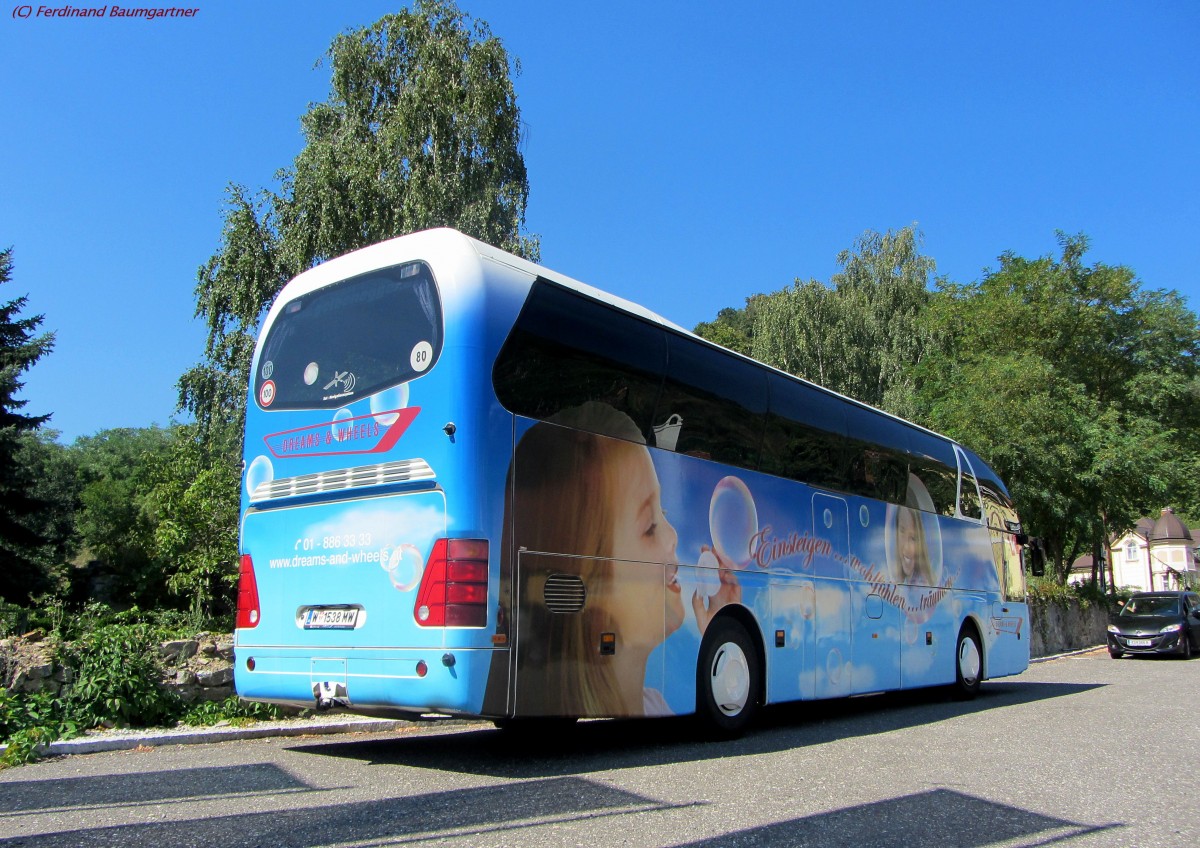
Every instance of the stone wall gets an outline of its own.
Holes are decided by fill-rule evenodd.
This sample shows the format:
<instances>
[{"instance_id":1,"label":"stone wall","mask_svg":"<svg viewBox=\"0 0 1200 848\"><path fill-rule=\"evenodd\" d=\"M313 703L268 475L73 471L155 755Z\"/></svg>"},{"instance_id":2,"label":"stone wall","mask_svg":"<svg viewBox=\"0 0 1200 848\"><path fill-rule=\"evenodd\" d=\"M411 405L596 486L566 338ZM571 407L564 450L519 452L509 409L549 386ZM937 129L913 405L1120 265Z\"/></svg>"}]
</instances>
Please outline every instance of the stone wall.
<instances>
[{"instance_id":1,"label":"stone wall","mask_svg":"<svg viewBox=\"0 0 1200 848\"><path fill-rule=\"evenodd\" d=\"M175 692L186 703L224 700L233 694L233 646L232 635L200 633L190 639L164 642L159 647L160 685ZM20 636L0 639L0 687L11 693L28 693L43 692L54 695L65 694L74 680L74 670L57 664L57 643L37 630Z\"/></svg>"},{"instance_id":2,"label":"stone wall","mask_svg":"<svg viewBox=\"0 0 1200 848\"><path fill-rule=\"evenodd\" d=\"M1078 601L1062 604L1054 602L1038 602L1030 601L1030 619L1031 657L1049 656L1106 644L1106 629L1108 622L1108 611L1102 604L1092 603L1083 609Z\"/></svg>"}]
</instances>

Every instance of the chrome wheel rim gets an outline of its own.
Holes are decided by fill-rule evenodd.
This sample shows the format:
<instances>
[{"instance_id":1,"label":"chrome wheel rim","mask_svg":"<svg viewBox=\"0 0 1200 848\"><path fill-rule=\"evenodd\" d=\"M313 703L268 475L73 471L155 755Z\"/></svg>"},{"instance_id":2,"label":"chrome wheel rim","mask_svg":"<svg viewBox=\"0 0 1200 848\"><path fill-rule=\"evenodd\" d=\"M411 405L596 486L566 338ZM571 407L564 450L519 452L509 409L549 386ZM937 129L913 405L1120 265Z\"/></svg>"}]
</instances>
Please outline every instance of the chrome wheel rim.
<instances>
[{"instance_id":1,"label":"chrome wheel rim","mask_svg":"<svg viewBox=\"0 0 1200 848\"><path fill-rule=\"evenodd\" d=\"M740 646L731 642L720 646L715 654L710 671L710 689L715 704L722 714L731 717L739 715L748 703L750 692L750 677L748 660Z\"/></svg>"},{"instance_id":2,"label":"chrome wheel rim","mask_svg":"<svg viewBox=\"0 0 1200 848\"><path fill-rule=\"evenodd\" d=\"M980 652L973 638L963 637L960 642L958 653L958 663L959 673L963 683L972 687L979 679L981 663Z\"/></svg>"}]
</instances>

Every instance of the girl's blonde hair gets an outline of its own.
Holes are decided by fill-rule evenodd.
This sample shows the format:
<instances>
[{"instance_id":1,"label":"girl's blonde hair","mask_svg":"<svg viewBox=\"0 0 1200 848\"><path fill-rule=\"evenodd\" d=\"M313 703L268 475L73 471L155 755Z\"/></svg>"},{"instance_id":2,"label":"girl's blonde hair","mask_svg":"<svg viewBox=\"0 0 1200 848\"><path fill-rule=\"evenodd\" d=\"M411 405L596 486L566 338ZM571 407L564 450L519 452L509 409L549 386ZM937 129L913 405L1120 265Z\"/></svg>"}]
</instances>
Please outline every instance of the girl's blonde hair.
<instances>
[{"instance_id":1,"label":"girl's blonde hair","mask_svg":"<svg viewBox=\"0 0 1200 848\"><path fill-rule=\"evenodd\" d=\"M607 716L640 713L643 704L623 704L615 675L617 657L600 655L600 633L614 632L615 564L612 559L615 509L622 495L621 469L646 450L640 432L629 417L604 403L588 403L534 426L519 440L509 478L505 530L512 535L504 541L503 558L521 550L521 566L533 575L518 582L523 588L519 609L518 662L523 669L516 697L518 713L549 715ZM554 613L542 602L546 577L553 572L578 576L587 591L581 612Z\"/></svg>"},{"instance_id":2,"label":"girl's blonde hair","mask_svg":"<svg viewBox=\"0 0 1200 848\"><path fill-rule=\"evenodd\" d=\"M914 585L933 586L935 582L922 515L921 511L912 506L894 506L895 512L892 529L894 552L897 564L896 574L899 580ZM900 518L902 513L909 515L913 523L917 550L912 575L905 580L899 568L900 547Z\"/></svg>"}]
</instances>

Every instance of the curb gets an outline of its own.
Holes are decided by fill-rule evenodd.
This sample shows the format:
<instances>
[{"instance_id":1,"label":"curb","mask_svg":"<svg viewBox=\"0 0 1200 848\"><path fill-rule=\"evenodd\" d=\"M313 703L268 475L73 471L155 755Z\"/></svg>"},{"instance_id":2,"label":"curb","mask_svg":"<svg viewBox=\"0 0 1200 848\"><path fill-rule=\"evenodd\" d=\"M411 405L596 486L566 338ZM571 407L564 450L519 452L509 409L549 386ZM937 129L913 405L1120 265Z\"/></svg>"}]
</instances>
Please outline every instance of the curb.
<instances>
[{"instance_id":1,"label":"curb","mask_svg":"<svg viewBox=\"0 0 1200 848\"><path fill-rule=\"evenodd\" d=\"M1096 645L1062 653L1038 657L1034 658L1030 657L1030 665L1054 660L1069 657L1081 655L1105 649L1105 644Z\"/></svg>"},{"instance_id":2,"label":"curb","mask_svg":"<svg viewBox=\"0 0 1200 848\"><path fill-rule=\"evenodd\" d=\"M339 721L307 722L263 722L244 727L218 727L106 732L64 740L57 740L38 748L40 756L53 756L94 753L169 745L201 744L250 739L355 733L392 732L415 726L410 720L354 718ZM0 745L0 757L7 749L8 745Z\"/></svg>"}]
</instances>

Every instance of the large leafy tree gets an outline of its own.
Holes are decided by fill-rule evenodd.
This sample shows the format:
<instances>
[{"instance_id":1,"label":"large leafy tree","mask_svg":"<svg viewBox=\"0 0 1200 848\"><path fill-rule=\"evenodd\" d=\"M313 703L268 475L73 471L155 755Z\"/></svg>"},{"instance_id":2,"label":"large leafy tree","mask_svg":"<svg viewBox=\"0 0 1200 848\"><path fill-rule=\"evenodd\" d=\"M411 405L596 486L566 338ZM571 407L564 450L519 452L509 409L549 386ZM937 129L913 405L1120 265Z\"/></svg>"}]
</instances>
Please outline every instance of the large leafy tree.
<instances>
[{"instance_id":1,"label":"large leafy tree","mask_svg":"<svg viewBox=\"0 0 1200 848\"><path fill-rule=\"evenodd\" d=\"M78 549L76 526L80 488L74 454L67 446L59 443L57 431L42 427L20 434L16 460L30 484L29 493L38 505L36 511L24 518L22 523L37 535L39 543L24 550L41 578L40 588L51 594L60 594L67 590L70 574L70 564ZM37 596L37 588L31 586L32 595Z\"/></svg>"},{"instance_id":2,"label":"large leafy tree","mask_svg":"<svg viewBox=\"0 0 1200 848\"><path fill-rule=\"evenodd\" d=\"M935 269L934 261L920 252L921 236L915 226L881 234L870 230L857 239L853 247L837 256L842 270L832 276L829 286L813 280L755 299L751 340L751 355L767 363L893 413L911 417L915 410L911 372L934 342L921 316L930 298L929 285Z\"/></svg>"},{"instance_id":3,"label":"large leafy tree","mask_svg":"<svg viewBox=\"0 0 1200 848\"><path fill-rule=\"evenodd\" d=\"M49 415L35 416L22 412L28 401L17 397L23 386L22 375L53 348L53 333L36 333L43 320L43 315L20 317L27 303L27 297L20 296L0 304L0 554L6 561L0 571L0 597L13 602L26 600L51 587L48 577L39 565L40 550L48 541L39 531L34 517L43 505L33 492L34 479L27 464L21 459L22 437L33 432L48 420ZM12 248L0 251L0 286L9 283L12 277Z\"/></svg>"},{"instance_id":4,"label":"large leafy tree","mask_svg":"<svg viewBox=\"0 0 1200 848\"><path fill-rule=\"evenodd\" d=\"M1059 234L1061 255L1030 260L1010 253L1000 256L1000 267L969 286L943 283L929 316L944 343L920 367L922 415L934 426L966 442L990 460L1009 483L1028 529L1044 538L1060 578L1078 553L1098 550L1109 533L1131 527L1136 518L1172 500L1189 509L1194 503L1200 409L1200 325L1177 292L1142 289L1130 268L1083 262L1088 238Z\"/></svg>"},{"instance_id":5,"label":"large leafy tree","mask_svg":"<svg viewBox=\"0 0 1200 848\"><path fill-rule=\"evenodd\" d=\"M200 620L231 612L237 572L229 567L237 558L236 535L229 530L237 523L240 466L213 455L194 424L173 427L169 447L147 471L154 484L147 502L147 511L153 522L152 548L160 562L170 565L165 571L167 591Z\"/></svg>"},{"instance_id":6,"label":"large leafy tree","mask_svg":"<svg viewBox=\"0 0 1200 848\"><path fill-rule=\"evenodd\" d=\"M166 600L167 563L173 565L170 560L158 557L155 545L156 517L150 507L149 499L155 483L155 469L164 462L171 449L172 431L157 427L108 429L76 440L71 447L80 487L76 525L80 543L89 560L96 563L108 577L106 599L119 604L159 605Z\"/></svg>"},{"instance_id":7,"label":"large leafy tree","mask_svg":"<svg viewBox=\"0 0 1200 848\"><path fill-rule=\"evenodd\" d=\"M747 298L745 307L740 309L731 307L721 309L714 320L710 322L702 322L694 328L694 332L701 337L747 356L753 356L755 321L759 303L763 300L764 295L755 295Z\"/></svg>"},{"instance_id":8,"label":"large leafy tree","mask_svg":"<svg viewBox=\"0 0 1200 848\"><path fill-rule=\"evenodd\" d=\"M329 99L311 106L301 120L306 143L291 167L279 173L280 190L253 194L241 185L230 186L221 247L198 271L197 312L209 328L204 361L181 379L181 404L194 415L206 441L217 435L236 444L241 424L255 331L266 308L287 279L323 260L395 236L436 226L452 226L493 245L537 259L537 241L522 234L529 187L521 147L521 121L512 80L519 68L484 22L473 21L448 0L419 0L414 8L386 16L369 27L336 37L327 56L332 73Z\"/></svg>"}]
</instances>

